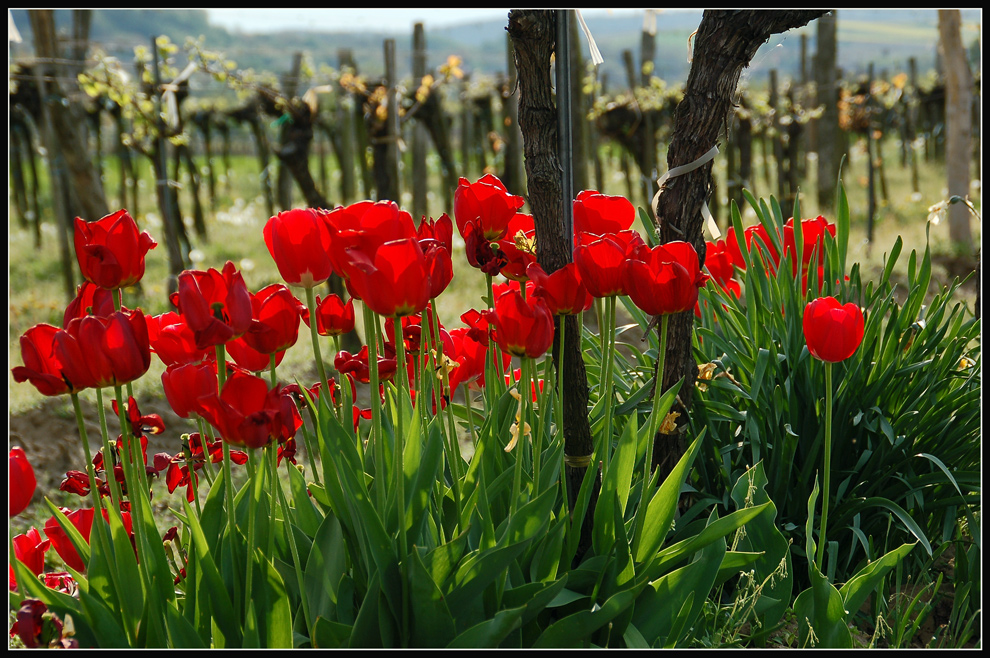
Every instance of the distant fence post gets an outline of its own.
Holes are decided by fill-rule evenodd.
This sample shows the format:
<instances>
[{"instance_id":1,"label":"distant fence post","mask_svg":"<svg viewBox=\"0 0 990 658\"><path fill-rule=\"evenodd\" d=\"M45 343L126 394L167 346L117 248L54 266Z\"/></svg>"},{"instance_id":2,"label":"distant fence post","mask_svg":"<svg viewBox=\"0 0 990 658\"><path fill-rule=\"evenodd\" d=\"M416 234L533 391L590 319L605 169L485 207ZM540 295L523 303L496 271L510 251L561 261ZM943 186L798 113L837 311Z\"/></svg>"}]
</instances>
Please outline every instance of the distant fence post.
<instances>
[{"instance_id":1,"label":"distant fence post","mask_svg":"<svg viewBox=\"0 0 990 658\"><path fill-rule=\"evenodd\" d=\"M574 242L573 217L574 183L573 117L571 107L571 85L573 84L571 66L571 36L568 24L573 10L559 10L557 14L556 26L557 30L555 59L556 75L556 99L559 145L559 158L562 171L562 207L564 236L569 252L569 260L573 258Z\"/></svg>"},{"instance_id":2,"label":"distant fence post","mask_svg":"<svg viewBox=\"0 0 990 658\"><path fill-rule=\"evenodd\" d=\"M411 162L412 202L412 216L418 222L420 218L428 214L427 194L428 190L428 175L426 159L427 143L427 136L425 127L418 121L413 121L411 127L412 155ZM419 86L426 73L427 55L425 32L423 22L414 23L412 68L413 74L413 87Z\"/></svg>"},{"instance_id":3,"label":"distant fence post","mask_svg":"<svg viewBox=\"0 0 990 658\"><path fill-rule=\"evenodd\" d=\"M379 190L379 200L390 199L397 203L401 203L400 192L398 146L399 133L398 106L396 91L396 55L394 39L386 39L384 43L385 71L385 80L387 96L387 120L385 137L387 141L385 150L386 156L386 170L387 176L381 182L386 183L386 189Z\"/></svg>"}]
</instances>

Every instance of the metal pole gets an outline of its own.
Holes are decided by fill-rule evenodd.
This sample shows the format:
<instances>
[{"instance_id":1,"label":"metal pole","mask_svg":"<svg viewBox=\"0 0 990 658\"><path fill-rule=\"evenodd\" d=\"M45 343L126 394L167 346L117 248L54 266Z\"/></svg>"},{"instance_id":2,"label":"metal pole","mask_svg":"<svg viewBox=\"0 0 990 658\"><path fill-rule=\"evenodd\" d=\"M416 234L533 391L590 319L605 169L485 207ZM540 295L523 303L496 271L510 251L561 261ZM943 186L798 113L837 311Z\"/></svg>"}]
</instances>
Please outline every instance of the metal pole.
<instances>
[{"instance_id":1,"label":"metal pole","mask_svg":"<svg viewBox=\"0 0 990 658\"><path fill-rule=\"evenodd\" d=\"M572 260L574 248L573 213L574 190L573 185L573 152L571 98L572 74L570 65L571 47L569 21L573 19L573 10L557 10L555 62L556 70L556 96L558 123L559 151L559 159L562 171L562 203L564 235L570 246L568 261Z\"/></svg>"}]
</instances>

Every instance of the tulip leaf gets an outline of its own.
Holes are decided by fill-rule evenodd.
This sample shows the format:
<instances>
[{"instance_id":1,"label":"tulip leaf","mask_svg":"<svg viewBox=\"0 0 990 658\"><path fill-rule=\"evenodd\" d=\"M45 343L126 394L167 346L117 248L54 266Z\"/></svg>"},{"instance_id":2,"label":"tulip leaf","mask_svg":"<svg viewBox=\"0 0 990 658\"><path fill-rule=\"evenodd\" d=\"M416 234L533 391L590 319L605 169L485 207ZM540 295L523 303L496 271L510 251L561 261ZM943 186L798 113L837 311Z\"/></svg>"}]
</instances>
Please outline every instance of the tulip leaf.
<instances>
[{"instance_id":1,"label":"tulip leaf","mask_svg":"<svg viewBox=\"0 0 990 658\"><path fill-rule=\"evenodd\" d=\"M212 617L223 636L223 647L237 647L241 641L241 628L227 589L214 561L197 517L192 513L188 503L183 499L184 508L190 522L189 528L191 535L188 560L192 563L195 559L197 568L201 571L205 588L208 593L211 605Z\"/></svg>"},{"instance_id":2,"label":"tulip leaf","mask_svg":"<svg viewBox=\"0 0 990 658\"><path fill-rule=\"evenodd\" d=\"M809 570L812 582L811 587L801 593L794 601L793 608L798 624L798 648L818 648L841 649L852 647L852 638L846 621L847 613L843 605L843 599L839 592L816 567L814 560L809 557Z\"/></svg>"},{"instance_id":3,"label":"tulip leaf","mask_svg":"<svg viewBox=\"0 0 990 658\"><path fill-rule=\"evenodd\" d=\"M113 562L117 572L117 581L125 585L121 589L120 611L123 622L134 638L145 604L145 596L149 594L145 592L145 584L140 573L131 539L125 528L119 511L111 506L107 511L113 546Z\"/></svg>"},{"instance_id":4,"label":"tulip leaf","mask_svg":"<svg viewBox=\"0 0 990 658\"><path fill-rule=\"evenodd\" d=\"M288 502L295 503L291 508L294 523L311 538L315 536L323 521L322 517L307 493L307 483L301 472L289 463L288 470L290 490L292 495Z\"/></svg>"},{"instance_id":5,"label":"tulip leaf","mask_svg":"<svg viewBox=\"0 0 990 658\"><path fill-rule=\"evenodd\" d=\"M172 605L165 605L165 620L171 647L178 649L204 649L209 648L203 641L196 629Z\"/></svg>"},{"instance_id":6,"label":"tulip leaf","mask_svg":"<svg viewBox=\"0 0 990 658\"><path fill-rule=\"evenodd\" d=\"M699 450L705 433L704 428L671 471L652 499L644 498L647 508L645 514L637 516L637 523L634 536L633 555L637 563L653 559L661 545L670 527L680 494L681 487Z\"/></svg>"},{"instance_id":7,"label":"tulip leaf","mask_svg":"<svg viewBox=\"0 0 990 658\"><path fill-rule=\"evenodd\" d=\"M133 646L133 642L128 639L128 635L120 625L118 613L110 609L99 596L81 588L79 588L79 601L86 612L89 623L94 633L99 639L99 648L116 648L125 649Z\"/></svg>"},{"instance_id":8,"label":"tulip leaf","mask_svg":"<svg viewBox=\"0 0 990 658\"><path fill-rule=\"evenodd\" d=\"M916 544L904 544L865 566L839 589L845 609L853 613L859 610L862 605L878 586L882 578L910 553Z\"/></svg>"},{"instance_id":9,"label":"tulip leaf","mask_svg":"<svg viewBox=\"0 0 990 658\"><path fill-rule=\"evenodd\" d=\"M425 566L419 550L412 549L406 567L406 583L408 588L410 623L410 645L414 647L442 647L454 638L455 632L453 618L442 593Z\"/></svg>"},{"instance_id":10,"label":"tulip leaf","mask_svg":"<svg viewBox=\"0 0 990 658\"><path fill-rule=\"evenodd\" d=\"M306 562L304 573L305 588L311 617L332 616L338 600L337 588L341 578L346 571L347 561L347 553L339 519L328 513L316 534Z\"/></svg>"},{"instance_id":11,"label":"tulip leaf","mask_svg":"<svg viewBox=\"0 0 990 658\"><path fill-rule=\"evenodd\" d=\"M496 613L492 618L474 625L457 635L445 648L449 649L466 649L495 648L514 630L522 625L521 619L526 610L526 606L504 609Z\"/></svg>"},{"instance_id":12,"label":"tulip leaf","mask_svg":"<svg viewBox=\"0 0 990 658\"><path fill-rule=\"evenodd\" d=\"M550 625L536 640L533 645L534 648L563 648L578 647L596 631L610 622L632 606L639 593L636 589L628 589L617 592L607 599L603 605L573 613Z\"/></svg>"},{"instance_id":13,"label":"tulip leaf","mask_svg":"<svg viewBox=\"0 0 990 658\"><path fill-rule=\"evenodd\" d=\"M312 643L313 648L325 649L348 648L353 629L352 626L333 621L321 616L316 618L314 623Z\"/></svg>"},{"instance_id":14,"label":"tulip leaf","mask_svg":"<svg viewBox=\"0 0 990 658\"><path fill-rule=\"evenodd\" d=\"M593 545L597 554L606 554L615 540L616 524L622 524L633 471L637 458L638 431L636 425L636 416L632 415L628 420L620 437L614 454L604 475L599 500L610 501L614 495L618 497L619 517L615 516L615 507L609 503L596 505L593 529Z\"/></svg>"}]
</instances>

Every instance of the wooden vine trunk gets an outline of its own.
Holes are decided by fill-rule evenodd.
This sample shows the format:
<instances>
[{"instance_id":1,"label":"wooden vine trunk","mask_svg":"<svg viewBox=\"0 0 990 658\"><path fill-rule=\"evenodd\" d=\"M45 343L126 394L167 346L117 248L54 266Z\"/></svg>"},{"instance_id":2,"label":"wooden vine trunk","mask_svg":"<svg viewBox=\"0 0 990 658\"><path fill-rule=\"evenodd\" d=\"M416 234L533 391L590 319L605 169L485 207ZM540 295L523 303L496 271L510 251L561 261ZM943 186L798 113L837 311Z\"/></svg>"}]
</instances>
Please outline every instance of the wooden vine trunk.
<instances>
[{"instance_id":1,"label":"wooden vine trunk","mask_svg":"<svg viewBox=\"0 0 990 658\"><path fill-rule=\"evenodd\" d=\"M771 35L804 25L824 14L826 10L795 10L773 11L745 10L706 10L694 40L693 61L685 87L683 99L678 105L667 157L667 170L694 162L715 145L724 132L742 70L747 66L758 49ZM663 391L685 378L674 409L680 413L677 430L672 434L659 434L655 437L654 466L661 468L662 482L684 452L682 435L687 429L687 413L690 408L697 369L691 344L694 319L693 310L673 316L669 322L665 369L662 382ZM655 222L661 244L681 239L692 243L704 264L705 246L701 209L713 189L712 163L710 162L686 174L668 179L660 191Z\"/></svg>"},{"instance_id":2,"label":"wooden vine trunk","mask_svg":"<svg viewBox=\"0 0 990 658\"><path fill-rule=\"evenodd\" d=\"M552 273L571 260L570 240L564 236L561 170L557 154L558 144L557 113L551 95L550 57L554 49L556 25L554 11L513 10L509 13L508 32L513 42L519 83L519 126L522 131L529 200L535 223L538 261L547 273ZM564 354L554 353L554 361L558 368L562 366L566 384L564 392L564 457L576 458L593 454L593 443L588 414L588 388L584 362L580 346L580 332L577 316L564 316L565 345ZM583 467L565 466L566 483L571 510L587 469ZM578 558L590 544L592 500L583 526ZM561 330L559 317L556 323L556 332Z\"/></svg>"}]
</instances>

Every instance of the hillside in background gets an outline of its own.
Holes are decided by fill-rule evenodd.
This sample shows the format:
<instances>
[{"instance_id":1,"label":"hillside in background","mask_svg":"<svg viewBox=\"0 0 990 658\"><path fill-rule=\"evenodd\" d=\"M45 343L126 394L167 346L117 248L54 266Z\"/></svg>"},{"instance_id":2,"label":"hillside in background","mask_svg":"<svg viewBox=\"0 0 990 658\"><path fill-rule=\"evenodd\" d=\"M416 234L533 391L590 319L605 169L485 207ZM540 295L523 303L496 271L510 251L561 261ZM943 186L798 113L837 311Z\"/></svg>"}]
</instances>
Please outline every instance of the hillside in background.
<instances>
[{"instance_id":1,"label":"hillside in background","mask_svg":"<svg viewBox=\"0 0 990 658\"><path fill-rule=\"evenodd\" d=\"M132 58L134 45L147 46L152 35L164 34L180 46L188 36L203 36L206 48L221 51L243 68L279 73L289 66L293 52L303 50L314 65L339 65L339 49L352 50L360 72L374 76L383 73L383 39L395 38L400 76L410 75L412 25L406 34L299 31L250 34L234 32L210 23L207 10L93 10L91 33L92 44L126 62ZM936 66L937 38L937 10L908 9L904 10L839 10L839 63L848 76L859 74L872 62L878 74L904 70L909 57L915 57L922 77ZM450 55L460 55L465 70L479 76L506 71L505 22L485 21L444 28L426 28L430 67L438 66ZM599 72L607 76L610 91L626 86L622 52L629 49L638 57L643 19L642 11L588 17L588 24L605 59ZM701 10L665 11L658 15L656 75L676 84L685 81L688 70L688 38L700 22ZM753 84L762 84L769 69L776 68L785 79L799 77L801 31L809 36L809 56L814 52L815 23L798 31L774 37L757 55L748 74ZM26 9L11 12L25 42L11 45L11 59L32 55L30 25ZM964 10L964 42L973 45L975 66L980 62L977 41L981 27L979 10ZM71 10L56 10L56 20L61 32L70 33ZM587 43L581 36L582 49L587 57Z\"/></svg>"}]
</instances>

